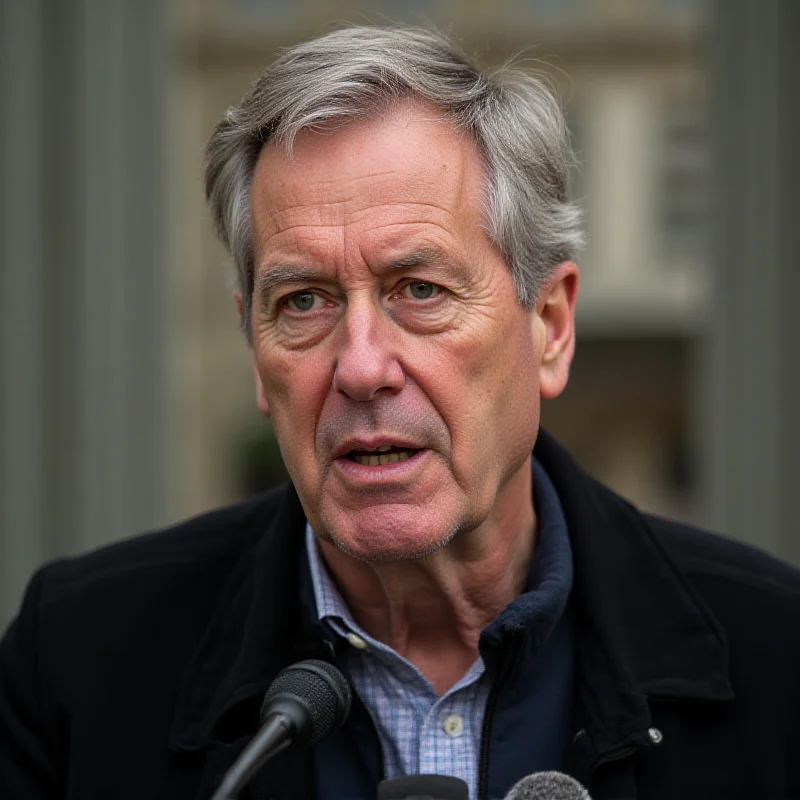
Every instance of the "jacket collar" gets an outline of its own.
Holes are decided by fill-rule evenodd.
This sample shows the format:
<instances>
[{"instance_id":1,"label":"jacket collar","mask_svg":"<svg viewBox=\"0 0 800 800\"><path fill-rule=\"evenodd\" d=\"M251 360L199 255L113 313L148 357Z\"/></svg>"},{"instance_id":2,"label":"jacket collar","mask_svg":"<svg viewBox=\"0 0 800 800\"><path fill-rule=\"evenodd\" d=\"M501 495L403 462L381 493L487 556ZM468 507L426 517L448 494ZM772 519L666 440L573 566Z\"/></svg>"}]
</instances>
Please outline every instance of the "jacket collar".
<instances>
[{"instance_id":1,"label":"jacket collar","mask_svg":"<svg viewBox=\"0 0 800 800\"><path fill-rule=\"evenodd\" d=\"M723 701L733 698L727 674L727 650L723 633L703 603L652 534L642 514L584 473L546 431L541 431L534 451L558 492L569 529L574 561L574 589L579 677L578 704L586 734L588 761L631 747L648 746L650 721L647 698ZM179 694L169 742L174 750L198 750L215 741L232 739L257 729L260 700L277 673L292 662L309 657L331 658L322 628L303 624L299 587L305 517L295 490L289 484L256 547L244 553L234 569Z\"/></svg>"}]
</instances>

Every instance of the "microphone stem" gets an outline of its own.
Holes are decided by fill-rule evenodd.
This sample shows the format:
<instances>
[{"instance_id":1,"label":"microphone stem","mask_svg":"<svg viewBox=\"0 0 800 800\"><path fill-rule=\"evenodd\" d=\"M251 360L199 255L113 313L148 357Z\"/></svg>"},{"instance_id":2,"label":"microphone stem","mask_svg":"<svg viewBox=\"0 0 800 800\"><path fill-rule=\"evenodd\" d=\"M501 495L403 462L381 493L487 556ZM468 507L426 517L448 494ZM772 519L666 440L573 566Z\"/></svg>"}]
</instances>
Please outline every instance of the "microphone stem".
<instances>
[{"instance_id":1,"label":"microphone stem","mask_svg":"<svg viewBox=\"0 0 800 800\"><path fill-rule=\"evenodd\" d=\"M290 745L294 734L293 725L285 714L279 713L271 716L244 750L234 765L225 776L219 788L213 796L211 800L235 800L238 793L249 781L267 760Z\"/></svg>"}]
</instances>

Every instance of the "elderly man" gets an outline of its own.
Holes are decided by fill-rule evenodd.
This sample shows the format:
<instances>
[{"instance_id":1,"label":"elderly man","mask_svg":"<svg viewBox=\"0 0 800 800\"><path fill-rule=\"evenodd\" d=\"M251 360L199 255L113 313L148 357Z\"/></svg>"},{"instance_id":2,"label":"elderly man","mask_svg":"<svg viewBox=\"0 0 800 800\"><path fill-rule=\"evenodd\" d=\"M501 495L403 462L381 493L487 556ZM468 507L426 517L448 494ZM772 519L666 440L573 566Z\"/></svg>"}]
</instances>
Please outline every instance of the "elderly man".
<instances>
[{"instance_id":1,"label":"elderly man","mask_svg":"<svg viewBox=\"0 0 800 800\"><path fill-rule=\"evenodd\" d=\"M461 777L473 799L502 798L517 780L533 771L556 770L576 776L596 798L800 798L800 603L800 580L794 570L745 547L641 513L584 474L539 426L540 398L556 397L566 385L573 352L579 215L567 200L567 176L572 161L559 108L541 82L520 73L484 74L444 36L417 30L356 28L331 34L285 51L216 128L208 148L207 189L217 226L238 267L237 305L252 352L258 408L272 419L293 484L250 502L38 572L3 646L0 677L0 787L5 798L207 798L255 732L262 694L283 667L311 656L337 663L354 687L354 708L344 726L311 749L284 751L257 774L250 789L254 798L373 798L381 778L428 772Z\"/></svg>"}]
</instances>

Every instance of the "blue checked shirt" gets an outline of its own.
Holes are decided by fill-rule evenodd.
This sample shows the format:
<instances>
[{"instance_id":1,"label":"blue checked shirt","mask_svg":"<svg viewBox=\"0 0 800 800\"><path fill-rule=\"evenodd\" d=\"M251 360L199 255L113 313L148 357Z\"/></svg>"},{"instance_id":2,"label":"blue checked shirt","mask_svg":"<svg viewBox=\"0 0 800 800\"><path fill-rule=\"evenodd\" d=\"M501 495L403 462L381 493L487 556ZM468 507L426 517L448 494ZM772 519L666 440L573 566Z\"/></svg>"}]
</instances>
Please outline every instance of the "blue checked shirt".
<instances>
[{"instance_id":1,"label":"blue checked shirt","mask_svg":"<svg viewBox=\"0 0 800 800\"><path fill-rule=\"evenodd\" d=\"M440 697L429 682L416 667L389 647L371 637L357 625L333 582L320 556L312 528L306 527L306 541L310 568L319 618L327 622L337 634L350 642L346 666L353 687L370 713L378 733L383 753L385 777L390 778L415 774L435 774L456 776L466 781L472 799L477 797L478 764L483 716L490 688L482 658L478 658L461 680Z\"/></svg>"}]
</instances>

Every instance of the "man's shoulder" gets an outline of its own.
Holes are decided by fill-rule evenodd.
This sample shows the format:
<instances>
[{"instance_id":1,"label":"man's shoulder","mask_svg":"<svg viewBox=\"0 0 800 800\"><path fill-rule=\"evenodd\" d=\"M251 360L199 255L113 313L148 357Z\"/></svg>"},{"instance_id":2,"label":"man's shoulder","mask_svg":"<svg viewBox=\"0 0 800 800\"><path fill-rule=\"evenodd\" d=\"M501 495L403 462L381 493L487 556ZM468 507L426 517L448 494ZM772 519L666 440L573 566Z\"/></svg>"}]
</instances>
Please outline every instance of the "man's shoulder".
<instances>
[{"instance_id":1,"label":"man's shoulder","mask_svg":"<svg viewBox=\"0 0 800 800\"><path fill-rule=\"evenodd\" d=\"M682 575L700 595L731 638L739 636L756 637L764 643L772 639L779 648L791 648L800 656L800 635L788 636L790 630L800 631L800 570L793 566L755 547L700 528L651 515L644 515L657 540L664 548Z\"/></svg>"},{"instance_id":2,"label":"man's shoulder","mask_svg":"<svg viewBox=\"0 0 800 800\"><path fill-rule=\"evenodd\" d=\"M69 732L80 740L76 762L95 767L96 753L104 752L105 731L114 731L112 739L140 744L151 738L157 748L169 736L174 715L192 676L191 691L215 686L218 675L208 678L204 670L213 660L205 645L209 640L235 663L242 640L237 634L248 614L253 587L259 585L252 573L257 558L273 558L272 536L279 548L295 538L279 535L284 528L280 512L297 497L285 487L245 502L201 515L163 530L137 536L77 557L61 559L41 567L31 580L18 615L0 641L0 751L25 724L42 733L41 741L31 742L38 755L46 745L63 754L72 746L61 738L62 720L70 719ZM114 747L106 758L117 765ZM12 745L22 751L21 737ZM0 756L0 771L7 762Z\"/></svg>"},{"instance_id":3,"label":"man's shoulder","mask_svg":"<svg viewBox=\"0 0 800 800\"><path fill-rule=\"evenodd\" d=\"M654 534L686 576L699 580L706 579L726 582L741 589L749 585L756 591L764 591L793 602L800 600L800 570L756 547L734 539L697 527L654 515L644 514L645 518Z\"/></svg>"},{"instance_id":4,"label":"man's shoulder","mask_svg":"<svg viewBox=\"0 0 800 800\"><path fill-rule=\"evenodd\" d=\"M226 580L232 568L257 546L282 501L286 490L284 486L242 502L207 512L162 529L141 534L101 547L82 555L60 559L40 569L42 607L64 604L83 598L96 602L107 593L128 596L157 593L158 588L169 587L173 595L186 585L206 586L207 591Z\"/></svg>"}]
</instances>

